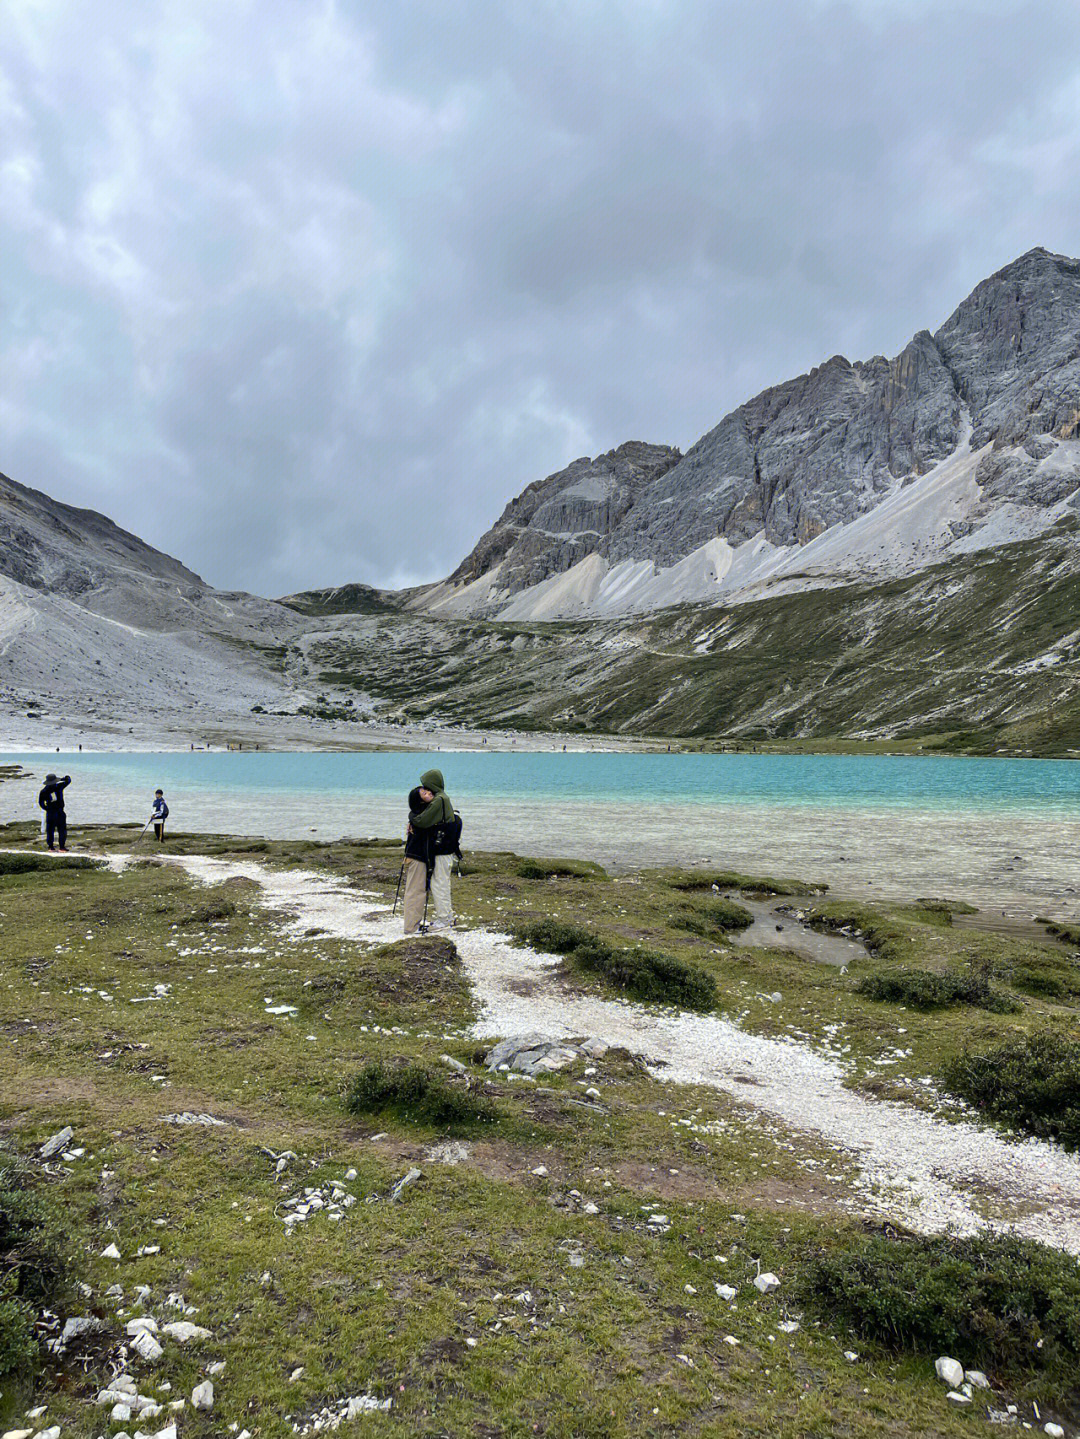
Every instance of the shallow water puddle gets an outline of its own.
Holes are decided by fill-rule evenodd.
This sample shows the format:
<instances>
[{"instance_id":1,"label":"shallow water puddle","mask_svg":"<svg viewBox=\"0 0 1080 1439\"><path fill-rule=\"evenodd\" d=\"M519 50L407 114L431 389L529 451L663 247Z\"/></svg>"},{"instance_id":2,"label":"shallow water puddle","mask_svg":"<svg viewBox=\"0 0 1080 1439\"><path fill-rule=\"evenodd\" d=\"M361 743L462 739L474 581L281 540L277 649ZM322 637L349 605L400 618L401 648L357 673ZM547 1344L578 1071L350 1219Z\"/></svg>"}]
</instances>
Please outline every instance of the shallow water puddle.
<instances>
[{"instance_id":1,"label":"shallow water puddle","mask_svg":"<svg viewBox=\"0 0 1080 1439\"><path fill-rule=\"evenodd\" d=\"M840 935L817 932L792 915L790 900L759 901L750 900L740 893L727 896L755 915L753 925L731 936L736 945L776 949L795 953L813 961L844 968L857 959L869 958L869 951L859 942Z\"/></svg>"}]
</instances>

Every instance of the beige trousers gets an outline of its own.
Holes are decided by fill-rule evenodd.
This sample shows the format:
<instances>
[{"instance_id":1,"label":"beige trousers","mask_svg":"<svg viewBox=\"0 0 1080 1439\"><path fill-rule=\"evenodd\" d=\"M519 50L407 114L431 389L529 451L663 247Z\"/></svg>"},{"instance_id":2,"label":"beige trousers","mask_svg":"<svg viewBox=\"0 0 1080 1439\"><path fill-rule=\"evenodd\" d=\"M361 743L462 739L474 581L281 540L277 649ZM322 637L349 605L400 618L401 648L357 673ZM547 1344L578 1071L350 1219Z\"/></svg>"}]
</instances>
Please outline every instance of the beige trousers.
<instances>
[{"instance_id":1,"label":"beige trousers","mask_svg":"<svg viewBox=\"0 0 1080 1439\"><path fill-rule=\"evenodd\" d=\"M426 886L426 864L421 860L406 858L404 862L405 867L403 908L404 914L404 934L411 934L417 931L422 920L425 906Z\"/></svg>"},{"instance_id":2,"label":"beige trousers","mask_svg":"<svg viewBox=\"0 0 1080 1439\"><path fill-rule=\"evenodd\" d=\"M454 856L450 855L435 855L431 884L431 900L434 913L433 924L440 928L451 928L454 922L451 899L451 870Z\"/></svg>"}]
</instances>

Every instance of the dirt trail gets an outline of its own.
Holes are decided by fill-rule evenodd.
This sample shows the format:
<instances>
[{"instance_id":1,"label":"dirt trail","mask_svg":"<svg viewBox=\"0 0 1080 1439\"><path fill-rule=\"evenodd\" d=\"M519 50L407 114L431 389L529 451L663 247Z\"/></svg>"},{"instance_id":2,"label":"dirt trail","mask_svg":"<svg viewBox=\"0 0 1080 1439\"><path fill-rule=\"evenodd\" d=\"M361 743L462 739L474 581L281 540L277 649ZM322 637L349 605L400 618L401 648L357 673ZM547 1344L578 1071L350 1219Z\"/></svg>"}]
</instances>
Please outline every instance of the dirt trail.
<instances>
[{"instance_id":1,"label":"dirt trail","mask_svg":"<svg viewBox=\"0 0 1080 1439\"><path fill-rule=\"evenodd\" d=\"M902 1103L872 1100L843 1086L848 1069L840 1057L803 1042L757 1036L718 1016L654 1009L626 1001L569 993L560 982L558 958L511 946L506 936L478 928L454 936L480 1009L474 1032L480 1038L540 1031L555 1037L593 1035L642 1055L658 1080L710 1086L796 1130L811 1133L844 1152L858 1165L859 1177L847 1204L856 1212L893 1216L918 1231L970 1233L987 1223L1080 1254L1080 1158L1037 1140L1010 1141L996 1132L966 1122L948 1123ZM298 937L315 928L345 940L380 944L400 937L401 921L373 896L353 891L343 880L305 871L277 871L256 862L178 856L170 860L207 885L240 876L259 883L263 905L284 915L284 931Z\"/></svg>"}]
</instances>

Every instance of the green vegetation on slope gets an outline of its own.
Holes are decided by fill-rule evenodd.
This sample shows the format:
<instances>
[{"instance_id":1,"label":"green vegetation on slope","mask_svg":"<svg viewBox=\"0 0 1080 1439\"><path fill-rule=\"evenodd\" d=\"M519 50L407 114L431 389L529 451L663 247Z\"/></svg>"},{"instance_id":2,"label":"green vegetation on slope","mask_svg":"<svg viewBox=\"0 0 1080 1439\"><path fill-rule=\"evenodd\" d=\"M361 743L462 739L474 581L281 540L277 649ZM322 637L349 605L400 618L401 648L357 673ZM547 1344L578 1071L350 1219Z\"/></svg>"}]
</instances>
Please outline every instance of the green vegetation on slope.
<instances>
[{"instance_id":1,"label":"green vegetation on slope","mask_svg":"<svg viewBox=\"0 0 1080 1439\"><path fill-rule=\"evenodd\" d=\"M517 728L674 737L690 744L728 743L791 746L887 740L917 750L1080 755L1080 649L1074 617L1080 612L1080 547L1075 534L1064 532L954 559L903 579L782 595L740 605L683 607L618 620L535 623L431 619L412 614L374 616L351 627L308 634L296 659L316 682L374 695L399 717Z\"/></svg>"}]
</instances>

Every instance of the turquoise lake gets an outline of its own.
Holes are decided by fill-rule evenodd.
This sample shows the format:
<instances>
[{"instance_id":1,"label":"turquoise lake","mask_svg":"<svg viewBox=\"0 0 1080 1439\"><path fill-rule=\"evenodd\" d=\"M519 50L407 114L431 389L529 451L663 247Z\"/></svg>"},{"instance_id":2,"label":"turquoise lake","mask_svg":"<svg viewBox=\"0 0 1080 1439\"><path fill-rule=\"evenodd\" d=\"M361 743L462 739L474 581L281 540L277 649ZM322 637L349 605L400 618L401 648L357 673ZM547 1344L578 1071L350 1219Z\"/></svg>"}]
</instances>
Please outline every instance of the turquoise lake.
<instances>
[{"instance_id":1,"label":"turquoise lake","mask_svg":"<svg viewBox=\"0 0 1080 1439\"><path fill-rule=\"evenodd\" d=\"M36 777L0 785L0 815L4 820L36 818L36 789L46 771L72 774L67 807L71 823L144 820L156 786L166 790L173 829L254 834L280 838L396 835L402 828L405 795L425 767L438 766L465 821L465 847L593 857L618 870L659 863L721 863L760 872L780 868L851 890L929 894L951 892L1016 906L1056 900L1055 912L1070 913L1080 859L1080 763L1072 761L872 756L634 754L630 753L442 752L83 753L7 755Z\"/></svg>"}]
</instances>

